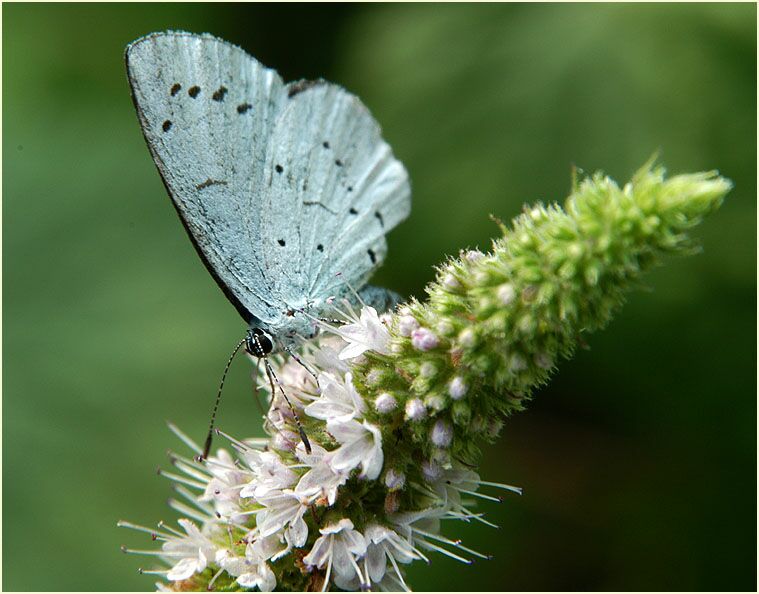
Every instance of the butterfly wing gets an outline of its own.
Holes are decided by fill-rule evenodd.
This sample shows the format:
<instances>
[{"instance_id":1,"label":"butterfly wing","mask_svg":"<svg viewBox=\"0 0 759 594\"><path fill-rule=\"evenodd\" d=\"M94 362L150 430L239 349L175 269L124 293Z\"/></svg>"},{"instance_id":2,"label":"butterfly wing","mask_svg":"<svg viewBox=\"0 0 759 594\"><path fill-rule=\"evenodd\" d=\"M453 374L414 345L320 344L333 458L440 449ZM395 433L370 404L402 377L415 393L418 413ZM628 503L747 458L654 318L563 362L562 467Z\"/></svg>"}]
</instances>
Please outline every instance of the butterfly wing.
<instances>
[{"instance_id":1,"label":"butterfly wing","mask_svg":"<svg viewBox=\"0 0 759 594\"><path fill-rule=\"evenodd\" d=\"M130 44L126 51L127 72L142 129L153 158L189 236L210 272L246 321L276 319L281 313L281 303L275 286L263 266L260 191L265 172L263 166L275 121L284 106L287 94L283 83L275 71L266 68L238 47L208 35L198 35L180 32L150 34Z\"/></svg>"},{"instance_id":2,"label":"butterfly wing","mask_svg":"<svg viewBox=\"0 0 759 594\"><path fill-rule=\"evenodd\" d=\"M278 292L301 307L303 299L317 300L346 292L345 280L357 289L364 285L373 271L383 262L387 250L385 234L409 215L410 207L410 188L407 172L382 138L379 126L359 99L338 86L319 81L302 81L288 85L287 101L273 128L266 154L262 202L261 222L268 241L262 252L267 270L273 271Z\"/></svg>"}]
</instances>

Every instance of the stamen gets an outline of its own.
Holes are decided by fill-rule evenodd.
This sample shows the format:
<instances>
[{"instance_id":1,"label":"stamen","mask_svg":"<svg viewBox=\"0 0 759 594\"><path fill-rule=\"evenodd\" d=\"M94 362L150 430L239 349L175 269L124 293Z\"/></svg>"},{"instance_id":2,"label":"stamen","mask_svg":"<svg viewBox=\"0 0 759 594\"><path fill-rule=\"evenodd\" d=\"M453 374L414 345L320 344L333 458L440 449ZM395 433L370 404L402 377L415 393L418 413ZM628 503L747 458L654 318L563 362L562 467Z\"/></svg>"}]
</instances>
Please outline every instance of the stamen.
<instances>
[{"instance_id":1,"label":"stamen","mask_svg":"<svg viewBox=\"0 0 759 594\"><path fill-rule=\"evenodd\" d=\"M209 505L199 501L196 496L195 496L182 486L177 486L175 490L180 495L203 512L207 513L209 516L215 512Z\"/></svg>"},{"instance_id":2,"label":"stamen","mask_svg":"<svg viewBox=\"0 0 759 594\"><path fill-rule=\"evenodd\" d=\"M245 443L231 436L220 429L215 429L215 433L222 436L226 439L232 444L238 446L243 452L248 451L252 449Z\"/></svg>"},{"instance_id":3,"label":"stamen","mask_svg":"<svg viewBox=\"0 0 759 594\"><path fill-rule=\"evenodd\" d=\"M193 509L186 505L172 498L168 500L168 505L177 511L181 513L202 523L207 522L209 518L200 514Z\"/></svg>"},{"instance_id":4,"label":"stamen","mask_svg":"<svg viewBox=\"0 0 759 594\"><path fill-rule=\"evenodd\" d=\"M441 535L431 533L414 528L413 530L425 536L456 547L477 557L488 560L492 559L492 556L483 554L467 547L461 544L461 540L453 541Z\"/></svg>"},{"instance_id":5,"label":"stamen","mask_svg":"<svg viewBox=\"0 0 759 594\"><path fill-rule=\"evenodd\" d=\"M170 538L169 534L160 532L160 531L132 523L127 521L119 520L117 523L117 527L123 527L150 534L153 540L166 540Z\"/></svg>"},{"instance_id":6,"label":"stamen","mask_svg":"<svg viewBox=\"0 0 759 594\"><path fill-rule=\"evenodd\" d=\"M188 486L202 490L205 490L205 485L187 478L168 472L159 469L158 472L159 476L164 476L170 480L188 485Z\"/></svg>"},{"instance_id":7,"label":"stamen","mask_svg":"<svg viewBox=\"0 0 759 594\"><path fill-rule=\"evenodd\" d=\"M472 561L460 556L453 553L444 548L424 540L418 539L421 545L441 553L468 565L473 563Z\"/></svg>"},{"instance_id":8,"label":"stamen","mask_svg":"<svg viewBox=\"0 0 759 594\"><path fill-rule=\"evenodd\" d=\"M139 568L138 573L145 575L167 575L170 570L168 569L147 569Z\"/></svg>"},{"instance_id":9,"label":"stamen","mask_svg":"<svg viewBox=\"0 0 759 594\"><path fill-rule=\"evenodd\" d=\"M387 552L387 548L385 547L386 554L390 561L396 573L401 584L405 591L409 592L411 591L404 579L398 566L396 561L395 561L394 557Z\"/></svg>"},{"instance_id":10,"label":"stamen","mask_svg":"<svg viewBox=\"0 0 759 594\"><path fill-rule=\"evenodd\" d=\"M329 584L329 579L331 574L332 558L333 542L331 539L328 551L328 559L327 570L322 588L322 593L326 591Z\"/></svg>"},{"instance_id":11,"label":"stamen","mask_svg":"<svg viewBox=\"0 0 759 594\"><path fill-rule=\"evenodd\" d=\"M173 461L175 467L191 477L192 477L206 483L210 481L212 477L209 475L201 472L189 465L178 459Z\"/></svg>"},{"instance_id":12,"label":"stamen","mask_svg":"<svg viewBox=\"0 0 759 594\"><path fill-rule=\"evenodd\" d=\"M215 582L218 577L223 573L224 569L220 568L219 570L212 578L209 582L207 586L207 591L212 591L214 582Z\"/></svg>"},{"instance_id":13,"label":"stamen","mask_svg":"<svg viewBox=\"0 0 759 594\"><path fill-rule=\"evenodd\" d=\"M159 528L164 528L173 534L179 537L185 537L186 535L178 531L178 530L167 524L163 521L159 521L157 525L158 525Z\"/></svg>"},{"instance_id":14,"label":"stamen","mask_svg":"<svg viewBox=\"0 0 759 594\"><path fill-rule=\"evenodd\" d=\"M501 498L491 496L480 493L475 491L471 491L451 484L448 486L462 493L464 493L476 497L483 499L500 503L503 501Z\"/></svg>"},{"instance_id":15,"label":"stamen","mask_svg":"<svg viewBox=\"0 0 759 594\"><path fill-rule=\"evenodd\" d=\"M120 548L123 553L130 554L134 554L150 556L173 557L181 557L185 556L185 553L177 551L150 550L134 549L126 548L123 544Z\"/></svg>"},{"instance_id":16,"label":"stamen","mask_svg":"<svg viewBox=\"0 0 759 594\"><path fill-rule=\"evenodd\" d=\"M522 488L506 484L498 483L487 481L480 481L481 485L489 486L511 491L521 495L524 493Z\"/></svg>"},{"instance_id":17,"label":"stamen","mask_svg":"<svg viewBox=\"0 0 759 594\"><path fill-rule=\"evenodd\" d=\"M183 442L193 451L200 455L202 451L199 446L176 426L172 423L167 421L167 424L170 430Z\"/></svg>"}]
</instances>

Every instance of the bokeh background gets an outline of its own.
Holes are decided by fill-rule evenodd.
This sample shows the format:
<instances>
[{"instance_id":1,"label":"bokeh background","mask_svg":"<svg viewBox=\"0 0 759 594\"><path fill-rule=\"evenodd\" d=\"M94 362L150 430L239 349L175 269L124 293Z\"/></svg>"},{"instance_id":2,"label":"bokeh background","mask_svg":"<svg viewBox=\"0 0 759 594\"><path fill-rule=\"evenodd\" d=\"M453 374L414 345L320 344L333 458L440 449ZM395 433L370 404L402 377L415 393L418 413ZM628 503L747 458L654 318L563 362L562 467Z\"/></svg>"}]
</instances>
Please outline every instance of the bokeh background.
<instances>
[{"instance_id":1,"label":"bokeh background","mask_svg":"<svg viewBox=\"0 0 759 594\"><path fill-rule=\"evenodd\" d=\"M466 567L441 557L410 572L416 590L756 590L756 10L755 4L518 5L4 4L3 21L3 589L10 590L142 590L153 584L135 570L151 561L121 554L119 544L150 546L145 536L115 527L119 517L147 524L174 517L165 504L170 484L153 473L168 449L182 447L164 426L167 418L202 440L220 372L245 327L202 266L175 215L144 144L129 96L121 52L129 41L151 31L171 28L210 32L239 44L288 79L326 77L357 93L371 109L413 180L413 214L389 237L390 255L376 282L421 297L434 265L465 246L486 246L497 231L488 214L510 219L525 202L561 200L568 191L572 164L591 171L602 168L622 182L657 149L672 173L717 168L736 183L723 208L696 231L705 249L698 257L670 261L646 278L651 291L637 291L609 329L589 338L590 349L576 354L524 412L510 419L498 444L484 453L483 477L524 486L525 495L482 507L502 529L449 526L471 546L494 553L495 560ZM249 365L241 358L232 369L221 414L221 427L237 435L261 434L249 386Z\"/></svg>"}]
</instances>

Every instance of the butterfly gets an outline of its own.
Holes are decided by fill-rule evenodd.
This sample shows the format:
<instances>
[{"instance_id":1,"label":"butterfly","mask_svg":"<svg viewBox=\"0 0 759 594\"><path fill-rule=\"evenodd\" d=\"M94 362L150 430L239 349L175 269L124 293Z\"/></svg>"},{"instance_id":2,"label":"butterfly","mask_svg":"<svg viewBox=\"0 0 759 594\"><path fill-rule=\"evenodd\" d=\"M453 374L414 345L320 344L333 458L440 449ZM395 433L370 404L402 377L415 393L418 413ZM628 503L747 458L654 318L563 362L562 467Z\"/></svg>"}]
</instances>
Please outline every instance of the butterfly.
<instances>
[{"instance_id":1,"label":"butterfly","mask_svg":"<svg viewBox=\"0 0 759 594\"><path fill-rule=\"evenodd\" d=\"M366 285L371 273L383 263L387 250L385 235L410 213L410 186L407 171L382 138L379 126L359 99L341 87L323 80L284 82L279 75L236 46L211 35L169 31L149 34L128 45L125 56L129 83L142 131L156 166L189 237L210 273L249 327L242 343L257 358L276 351L292 352L302 340L314 337L319 330L314 321L331 311L331 298L353 300L352 287L362 301L383 311L398 299L391 291Z\"/></svg>"}]
</instances>

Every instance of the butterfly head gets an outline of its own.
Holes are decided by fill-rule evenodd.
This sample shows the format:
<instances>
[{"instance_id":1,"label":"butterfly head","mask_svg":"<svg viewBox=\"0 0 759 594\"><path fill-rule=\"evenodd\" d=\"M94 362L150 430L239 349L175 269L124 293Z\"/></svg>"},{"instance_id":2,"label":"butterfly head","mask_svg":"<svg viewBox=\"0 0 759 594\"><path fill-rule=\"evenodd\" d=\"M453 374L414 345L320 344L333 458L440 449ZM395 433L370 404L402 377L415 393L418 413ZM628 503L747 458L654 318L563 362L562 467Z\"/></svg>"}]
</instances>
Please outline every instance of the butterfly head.
<instances>
[{"instance_id":1,"label":"butterfly head","mask_svg":"<svg viewBox=\"0 0 759 594\"><path fill-rule=\"evenodd\" d=\"M274 349L274 339L269 333L262 329L257 327L254 327L249 329L245 339L245 347L247 352L251 355L259 359L271 353Z\"/></svg>"}]
</instances>

